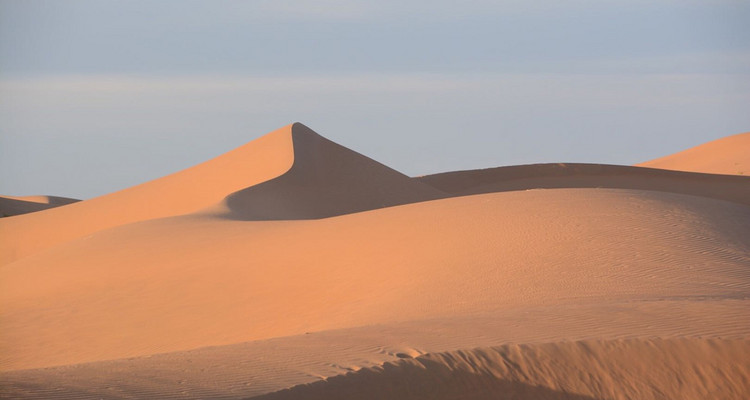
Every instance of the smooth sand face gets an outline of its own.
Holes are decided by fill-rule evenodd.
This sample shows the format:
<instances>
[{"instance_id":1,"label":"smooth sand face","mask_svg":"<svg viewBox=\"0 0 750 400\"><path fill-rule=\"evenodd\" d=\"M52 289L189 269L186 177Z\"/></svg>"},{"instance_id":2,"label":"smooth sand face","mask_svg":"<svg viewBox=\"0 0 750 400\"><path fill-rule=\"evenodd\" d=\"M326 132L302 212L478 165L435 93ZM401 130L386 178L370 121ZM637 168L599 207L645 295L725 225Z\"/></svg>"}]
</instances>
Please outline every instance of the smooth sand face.
<instances>
[{"instance_id":1,"label":"smooth sand face","mask_svg":"<svg viewBox=\"0 0 750 400\"><path fill-rule=\"evenodd\" d=\"M750 175L750 132L747 132L723 138L664 157L638 164L638 166L653 168L732 175Z\"/></svg>"},{"instance_id":2,"label":"smooth sand face","mask_svg":"<svg viewBox=\"0 0 750 400\"><path fill-rule=\"evenodd\" d=\"M667 172L631 167L597 166L532 167L460 172L413 179L320 137L297 123L192 169L107 196L8 220L28 235L3 244L15 257L0 268L0 369L0 385L9 397L63 398L84 393L95 396L248 398L350 372L332 381L277 393L270 398L350 398L366 388L383 388L382 396L402 399L438 386L435 398L459 398L462 394L495 399L501 393L520 393L527 398L700 398L708 397L740 398L748 383L750 264L750 208L745 200L750 178ZM102 221L84 221L82 229L49 227L89 215L101 217ZM135 199L160 195L161 199L152 209ZM122 205L134 207L126 216L109 216ZM93 363L40 370L22 369ZM523 190L548 185L559 189Z\"/></svg>"},{"instance_id":3,"label":"smooth sand face","mask_svg":"<svg viewBox=\"0 0 750 400\"><path fill-rule=\"evenodd\" d=\"M513 192L453 198L313 221L286 221L282 223L232 221L195 217L179 217L139 223L103 232L4 266L0 274L3 335L13 347L1 349L11 368L28 368L118 358L299 334L305 332L494 310L505 307L607 300L629 301L667 297L741 298L750 286L745 257L749 248L741 238L750 237L750 213L746 207L709 199L645 192L580 189Z\"/></svg>"},{"instance_id":4,"label":"smooth sand face","mask_svg":"<svg viewBox=\"0 0 750 400\"><path fill-rule=\"evenodd\" d=\"M120 191L68 206L6 219L0 219L0 233L4 239L0 244L0 264L5 264L70 240L82 237L104 229L140 221L189 213L216 203L231 193L279 176L291 168L294 159L292 145L291 124L214 159L168 176Z\"/></svg>"}]
</instances>

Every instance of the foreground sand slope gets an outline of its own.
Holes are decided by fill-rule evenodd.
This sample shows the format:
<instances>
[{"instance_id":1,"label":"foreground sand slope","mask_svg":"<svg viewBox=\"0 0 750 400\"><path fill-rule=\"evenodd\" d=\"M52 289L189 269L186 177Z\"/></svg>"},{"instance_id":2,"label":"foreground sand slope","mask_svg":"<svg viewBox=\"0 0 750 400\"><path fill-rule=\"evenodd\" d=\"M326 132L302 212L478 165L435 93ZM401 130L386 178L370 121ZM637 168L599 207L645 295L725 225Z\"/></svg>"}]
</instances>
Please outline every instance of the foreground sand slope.
<instances>
[{"instance_id":1,"label":"foreground sand slope","mask_svg":"<svg viewBox=\"0 0 750 400\"><path fill-rule=\"evenodd\" d=\"M750 175L750 132L747 132L723 138L710 142L667 156L648 161L637 165L644 167L717 174L736 175Z\"/></svg>"},{"instance_id":2,"label":"foreground sand slope","mask_svg":"<svg viewBox=\"0 0 750 400\"><path fill-rule=\"evenodd\" d=\"M354 372L256 398L265 400L298 399L470 399L522 399L581 400L610 399L622 400L691 399L741 399L744 394L750 393L750 340L673 339L669 340L631 340L591 341L526 345L512 345L428 354Z\"/></svg>"},{"instance_id":3,"label":"foreground sand slope","mask_svg":"<svg viewBox=\"0 0 750 400\"><path fill-rule=\"evenodd\" d=\"M457 315L509 307L579 302L626 301L673 298L718 299L744 298L750 294L750 208L733 203L697 197L653 192L606 189L561 189L499 193L444 199L310 221L237 221L200 215L169 218L133 224L94 234L0 268L0 312L2 369L30 368L150 354L362 325Z\"/></svg>"},{"instance_id":4,"label":"foreground sand slope","mask_svg":"<svg viewBox=\"0 0 750 400\"><path fill-rule=\"evenodd\" d=\"M35 212L73 203L81 201L77 199L55 196L0 196L0 217L6 217L20 215Z\"/></svg>"},{"instance_id":5,"label":"foreground sand slope","mask_svg":"<svg viewBox=\"0 0 750 400\"><path fill-rule=\"evenodd\" d=\"M601 301L591 304L567 304L510 308L497 311L333 330L186 351L75 365L0 373L0 397L40 399L200 398L221 399L242 399L310 383L399 360L422 355L497 346L507 344L539 344L565 342L660 338L664 340L685 338L711 338L718 348L723 340L746 340L750 320L748 300L692 299L657 300L652 301L618 302ZM692 373L681 376L685 388L707 384ZM629 355L634 359L654 357L641 351L650 352L650 347L640 347ZM631 383L613 380L601 387L616 390ZM736 351L737 358L726 363L743 365L745 351ZM742 391L720 398L744 399ZM586 371L589 366L569 360L571 365ZM661 392L667 398L690 398ZM713 384L724 385L721 379Z\"/></svg>"}]
</instances>

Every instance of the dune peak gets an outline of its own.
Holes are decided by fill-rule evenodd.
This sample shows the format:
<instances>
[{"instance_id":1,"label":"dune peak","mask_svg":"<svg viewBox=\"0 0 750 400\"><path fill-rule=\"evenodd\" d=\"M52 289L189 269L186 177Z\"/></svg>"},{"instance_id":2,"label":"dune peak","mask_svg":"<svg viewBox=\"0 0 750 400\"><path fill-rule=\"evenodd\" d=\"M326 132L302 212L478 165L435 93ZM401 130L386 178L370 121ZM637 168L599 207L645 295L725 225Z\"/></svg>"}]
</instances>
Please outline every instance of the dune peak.
<instances>
[{"instance_id":1,"label":"dune peak","mask_svg":"<svg viewBox=\"0 0 750 400\"><path fill-rule=\"evenodd\" d=\"M297 122L290 127L293 161L291 168L278 177L233 193L226 197L221 205L223 215L231 219L250 220L277 220L316 219L441 198L445 195L438 189L413 179L376 161L327 139L301 123Z\"/></svg>"}]
</instances>

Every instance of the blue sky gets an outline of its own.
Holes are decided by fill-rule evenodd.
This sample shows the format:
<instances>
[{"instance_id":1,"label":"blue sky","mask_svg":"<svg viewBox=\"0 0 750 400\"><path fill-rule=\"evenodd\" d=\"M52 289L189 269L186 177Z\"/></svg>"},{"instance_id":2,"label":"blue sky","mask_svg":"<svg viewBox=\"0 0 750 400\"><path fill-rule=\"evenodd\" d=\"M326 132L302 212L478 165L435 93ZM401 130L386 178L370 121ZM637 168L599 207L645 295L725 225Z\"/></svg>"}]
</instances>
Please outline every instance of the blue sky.
<instances>
[{"instance_id":1,"label":"blue sky","mask_svg":"<svg viewBox=\"0 0 750 400\"><path fill-rule=\"evenodd\" d=\"M303 122L326 137L410 175L535 162L597 162L632 164L750 129L750 2L736 0L462 1L158 1L0 0L0 194L49 194L88 198L134 185L194 165L294 121Z\"/></svg>"}]
</instances>

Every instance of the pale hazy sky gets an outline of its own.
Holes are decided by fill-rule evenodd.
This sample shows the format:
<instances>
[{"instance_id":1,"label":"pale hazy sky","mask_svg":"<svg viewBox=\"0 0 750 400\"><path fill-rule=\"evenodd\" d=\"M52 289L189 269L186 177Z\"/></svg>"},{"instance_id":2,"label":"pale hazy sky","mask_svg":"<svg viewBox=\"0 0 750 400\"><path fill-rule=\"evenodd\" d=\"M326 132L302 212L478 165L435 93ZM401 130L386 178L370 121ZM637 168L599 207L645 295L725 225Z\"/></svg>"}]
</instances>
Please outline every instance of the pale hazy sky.
<instances>
[{"instance_id":1,"label":"pale hazy sky","mask_svg":"<svg viewBox=\"0 0 750 400\"><path fill-rule=\"evenodd\" d=\"M743 0L404 1L272 0L242 1L147 1L0 0L0 193L15 195L46 194L88 198L131 186L202 162L293 121L300 121L330 139L410 175L535 162L597 162L632 164L750 129L750 2Z\"/></svg>"}]
</instances>

